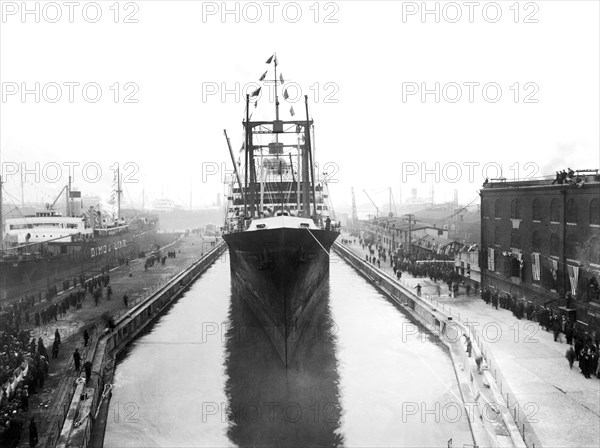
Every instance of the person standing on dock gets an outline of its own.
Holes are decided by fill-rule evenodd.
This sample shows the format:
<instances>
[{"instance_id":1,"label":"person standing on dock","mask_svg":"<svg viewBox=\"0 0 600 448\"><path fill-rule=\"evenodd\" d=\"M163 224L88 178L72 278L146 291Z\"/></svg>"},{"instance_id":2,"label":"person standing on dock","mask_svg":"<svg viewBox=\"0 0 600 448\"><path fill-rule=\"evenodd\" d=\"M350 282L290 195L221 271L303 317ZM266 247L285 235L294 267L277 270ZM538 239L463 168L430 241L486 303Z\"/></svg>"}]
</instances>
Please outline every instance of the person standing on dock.
<instances>
[{"instance_id":1,"label":"person standing on dock","mask_svg":"<svg viewBox=\"0 0 600 448\"><path fill-rule=\"evenodd\" d=\"M84 365L84 368L86 376L86 382L90 380L91 376L92 363L90 361L86 361Z\"/></svg>"},{"instance_id":2,"label":"person standing on dock","mask_svg":"<svg viewBox=\"0 0 600 448\"><path fill-rule=\"evenodd\" d=\"M421 291L422 287L421 287L420 283L418 283L415 288L417 291L417 296L420 297L421 297Z\"/></svg>"},{"instance_id":3,"label":"person standing on dock","mask_svg":"<svg viewBox=\"0 0 600 448\"><path fill-rule=\"evenodd\" d=\"M53 345L52 354L52 358L55 359L58 357L59 347L59 343L57 339L55 339Z\"/></svg>"},{"instance_id":4,"label":"person standing on dock","mask_svg":"<svg viewBox=\"0 0 600 448\"><path fill-rule=\"evenodd\" d=\"M566 352L566 357L569 363L570 369L572 369L574 361L575 361L575 351L573 347L574 346L570 346L568 350Z\"/></svg>"},{"instance_id":5,"label":"person standing on dock","mask_svg":"<svg viewBox=\"0 0 600 448\"><path fill-rule=\"evenodd\" d=\"M80 368L81 360L81 356L78 350L78 348L76 348L73 354L74 363L76 372L79 372Z\"/></svg>"},{"instance_id":6,"label":"person standing on dock","mask_svg":"<svg viewBox=\"0 0 600 448\"><path fill-rule=\"evenodd\" d=\"M36 425L33 416L30 420L29 431L29 446L32 448L36 447L38 443L38 433Z\"/></svg>"},{"instance_id":7,"label":"person standing on dock","mask_svg":"<svg viewBox=\"0 0 600 448\"><path fill-rule=\"evenodd\" d=\"M89 333L87 329L85 329L84 332L83 336L84 338L84 347L87 347L88 342L90 338Z\"/></svg>"},{"instance_id":8,"label":"person standing on dock","mask_svg":"<svg viewBox=\"0 0 600 448\"><path fill-rule=\"evenodd\" d=\"M57 341L58 341L58 345L60 345L61 341L60 333L59 332L57 328L55 331L54 337L56 342Z\"/></svg>"},{"instance_id":9,"label":"person standing on dock","mask_svg":"<svg viewBox=\"0 0 600 448\"><path fill-rule=\"evenodd\" d=\"M128 307L128 297L125 293L123 296L123 301L126 308Z\"/></svg>"}]
</instances>

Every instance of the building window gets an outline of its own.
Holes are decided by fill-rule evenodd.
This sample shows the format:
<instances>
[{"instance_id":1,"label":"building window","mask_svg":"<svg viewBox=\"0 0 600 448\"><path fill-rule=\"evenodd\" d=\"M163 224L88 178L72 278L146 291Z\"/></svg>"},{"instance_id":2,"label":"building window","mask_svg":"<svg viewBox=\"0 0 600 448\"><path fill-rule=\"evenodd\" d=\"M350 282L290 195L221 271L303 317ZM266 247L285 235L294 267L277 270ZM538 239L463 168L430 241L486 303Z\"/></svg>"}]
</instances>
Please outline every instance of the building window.
<instances>
[{"instance_id":1,"label":"building window","mask_svg":"<svg viewBox=\"0 0 600 448\"><path fill-rule=\"evenodd\" d=\"M566 255L567 258L575 260L579 259L579 244L576 237L573 235L569 235L566 240L566 245L565 249Z\"/></svg>"},{"instance_id":2,"label":"building window","mask_svg":"<svg viewBox=\"0 0 600 448\"><path fill-rule=\"evenodd\" d=\"M512 229L511 234L511 247L514 248L521 248L521 237L517 229Z\"/></svg>"},{"instance_id":3,"label":"building window","mask_svg":"<svg viewBox=\"0 0 600 448\"><path fill-rule=\"evenodd\" d=\"M589 262L598 265L600 265L600 238L596 237L595 237L590 241L589 250L590 250L589 257Z\"/></svg>"},{"instance_id":4,"label":"building window","mask_svg":"<svg viewBox=\"0 0 600 448\"><path fill-rule=\"evenodd\" d=\"M532 219L536 221L541 221L542 211L541 201L539 199L535 199L533 202L532 211Z\"/></svg>"},{"instance_id":5,"label":"building window","mask_svg":"<svg viewBox=\"0 0 600 448\"><path fill-rule=\"evenodd\" d=\"M496 199L494 203L494 217L497 218L501 218L501 201L500 199Z\"/></svg>"},{"instance_id":6,"label":"building window","mask_svg":"<svg viewBox=\"0 0 600 448\"><path fill-rule=\"evenodd\" d=\"M534 231L532 235L532 251L535 252L541 252L541 239L540 235L538 231Z\"/></svg>"},{"instance_id":7,"label":"building window","mask_svg":"<svg viewBox=\"0 0 600 448\"><path fill-rule=\"evenodd\" d=\"M500 227L496 227L495 229L494 236L494 241L495 245L500 246L501 246L500 235Z\"/></svg>"},{"instance_id":8,"label":"building window","mask_svg":"<svg viewBox=\"0 0 600 448\"><path fill-rule=\"evenodd\" d=\"M595 277L592 277L589 281L587 287L588 300L594 300L599 301L600 299L600 287Z\"/></svg>"},{"instance_id":9,"label":"building window","mask_svg":"<svg viewBox=\"0 0 600 448\"><path fill-rule=\"evenodd\" d=\"M569 223L577 223L577 209L574 198L570 198L567 202L566 221Z\"/></svg>"},{"instance_id":10,"label":"building window","mask_svg":"<svg viewBox=\"0 0 600 448\"><path fill-rule=\"evenodd\" d=\"M513 199L511 203L511 219L520 219L522 218L521 207L521 201L518 199Z\"/></svg>"},{"instance_id":11,"label":"building window","mask_svg":"<svg viewBox=\"0 0 600 448\"><path fill-rule=\"evenodd\" d=\"M599 225L600 225L600 201L597 197L591 201L590 206L590 224Z\"/></svg>"},{"instance_id":12,"label":"building window","mask_svg":"<svg viewBox=\"0 0 600 448\"><path fill-rule=\"evenodd\" d=\"M559 256L560 254L560 242L558 237L556 234L552 234L550 240L550 254L553 256Z\"/></svg>"},{"instance_id":13,"label":"building window","mask_svg":"<svg viewBox=\"0 0 600 448\"><path fill-rule=\"evenodd\" d=\"M555 198L556 199L552 199L550 209L550 218L551 222L560 222L560 204L559 200Z\"/></svg>"}]
</instances>

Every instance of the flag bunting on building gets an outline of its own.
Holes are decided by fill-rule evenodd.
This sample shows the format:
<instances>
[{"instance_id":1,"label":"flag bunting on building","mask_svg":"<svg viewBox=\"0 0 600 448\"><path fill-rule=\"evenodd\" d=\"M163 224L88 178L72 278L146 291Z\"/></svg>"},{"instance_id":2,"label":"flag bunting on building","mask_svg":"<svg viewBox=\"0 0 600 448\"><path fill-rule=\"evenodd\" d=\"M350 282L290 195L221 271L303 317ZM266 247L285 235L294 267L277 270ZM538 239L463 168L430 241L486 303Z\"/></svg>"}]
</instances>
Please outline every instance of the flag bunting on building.
<instances>
[{"instance_id":1,"label":"flag bunting on building","mask_svg":"<svg viewBox=\"0 0 600 448\"><path fill-rule=\"evenodd\" d=\"M495 249L491 248L488 248L488 269L492 271L496 270L495 269Z\"/></svg>"},{"instance_id":2,"label":"flag bunting on building","mask_svg":"<svg viewBox=\"0 0 600 448\"><path fill-rule=\"evenodd\" d=\"M538 253L533 253L531 254L532 262L532 272L533 280L535 281L539 281L541 280L540 259L540 254Z\"/></svg>"},{"instance_id":3,"label":"flag bunting on building","mask_svg":"<svg viewBox=\"0 0 600 448\"><path fill-rule=\"evenodd\" d=\"M571 292L573 296L577 296L577 290L578 278L579 268L578 266L574 266L568 265L568 270L571 287Z\"/></svg>"},{"instance_id":4,"label":"flag bunting on building","mask_svg":"<svg viewBox=\"0 0 600 448\"><path fill-rule=\"evenodd\" d=\"M551 265L552 275L555 281L557 280L558 276L558 261L553 259L550 259L552 266Z\"/></svg>"}]
</instances>

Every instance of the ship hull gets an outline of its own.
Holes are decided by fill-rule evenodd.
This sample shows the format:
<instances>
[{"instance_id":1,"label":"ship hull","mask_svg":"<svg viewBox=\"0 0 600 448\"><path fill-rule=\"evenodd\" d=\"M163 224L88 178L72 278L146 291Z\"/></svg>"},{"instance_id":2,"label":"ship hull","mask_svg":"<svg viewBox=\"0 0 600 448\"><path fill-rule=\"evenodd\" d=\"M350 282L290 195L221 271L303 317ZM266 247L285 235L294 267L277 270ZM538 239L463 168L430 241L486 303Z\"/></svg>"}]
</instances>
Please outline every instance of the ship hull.
<instances>
[{"instance_id":1,"label":"ship hull","mask_svg":"<svg viewBox=\"0 0 600 448\"><path fill-rule=\"evenodd\" d=\"M153 229L137 233L129 232L119 235L100 237L94 240L85 242L48 244L44 256L39 253L33 254L23 254L0 261L0 288L3 294L0 299L24 292L28 292L32 287L38 290L43 289L54 282L72 278L91 271L99 271L104 267L117 265L120 259L128 258L132 260L138 257L140 251L152 249L155 244L160 244L164 238Z\"/></svg>"},{"instance_id":2,"label":"ship hull","mask_svg":"<svg viewBox=\"0 0 600 448\"><path fill-rule=\"evenodd\" d=\"M287 367L291 362L298 342L317 307L318 298L322 296L322 289L326 287L329 275L329 250L339 233L328 230L280 227L279 228L228 234L223 236L229 248L230 264L233 294L239 296L248 304L274 345L280 357Z\"/></svg>"}]
</instances>

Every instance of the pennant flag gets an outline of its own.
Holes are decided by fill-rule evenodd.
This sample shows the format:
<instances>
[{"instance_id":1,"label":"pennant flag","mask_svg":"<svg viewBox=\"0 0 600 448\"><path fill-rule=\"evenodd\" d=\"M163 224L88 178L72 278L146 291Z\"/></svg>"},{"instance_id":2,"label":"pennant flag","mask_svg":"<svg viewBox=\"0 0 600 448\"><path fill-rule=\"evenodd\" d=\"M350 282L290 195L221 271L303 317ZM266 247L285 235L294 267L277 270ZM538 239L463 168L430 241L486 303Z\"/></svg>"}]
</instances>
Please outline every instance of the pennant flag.
<instances>
[{"instance_id":1,"label":"pennant flag","mask_svg":"<svg viewBox=\"0 0 600 448\"><path fill-rule=\"evenodd\" d=\"M266 62L268 64L270 64L271 63L275 56L276 55L272 55Z\"/></svg>"},{"instance_id":2,"label":"pennant flag","mask_svg":"<svg viewBox=\"0 0 600 448\"><path fill-rule=\"evenodd\" d=\"M256 109L257 107L258 101L257 103L257 101L254 103L255 107Z\"/></svg>"},{"instance_id":3,"label":"pennant flag","mask_svg":"<svg viewBox=\"0 0 600 448\"><path fill-rule=\"evenodd\" d=\"M265 73L260 77L259 81L263 81L265 79L268 72L269 71L265 71Z\"/></svg>"},{"instance_id":4,"label":"pennant flag","mask_svg":"<svg viewBox=\"0 0 600 448\"><path fill-rule=\"evenodd\" d=\"M289 97L287 90L288 89L285 89L284 94L284 99L286 99L286 101Z\"/></svg>"},{"instance_id":5,"label":"pennant flag","mask_svg":"<svg viewBox=\"0 0 600 448\"><path fill-rule=\"evenodd\" d=\"M295 112L293 108L293 106L291 106L290 111L291 116L295 116Z\"/></svg>"},{"instance_id":6,"label":"pennant flag","mask_svg":"<svg viewBox=\"0 0 600 448\"><path fill-rule=\"evenodd\" d=\"M284 83L284 79L281 73L280 76L280 80L282 84Z\"/></svg>"},{"instance_id":7,"label":"pennant flag","mask_svg":"<svg viewBox=\"0 0 600 448\"><path fill-rule=\"evenodd\" d=\"M261 90L260 86L259 88L252 93L251 98L252 98L259 95Z\"/></svg>"}]
</instances>

